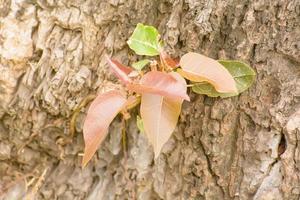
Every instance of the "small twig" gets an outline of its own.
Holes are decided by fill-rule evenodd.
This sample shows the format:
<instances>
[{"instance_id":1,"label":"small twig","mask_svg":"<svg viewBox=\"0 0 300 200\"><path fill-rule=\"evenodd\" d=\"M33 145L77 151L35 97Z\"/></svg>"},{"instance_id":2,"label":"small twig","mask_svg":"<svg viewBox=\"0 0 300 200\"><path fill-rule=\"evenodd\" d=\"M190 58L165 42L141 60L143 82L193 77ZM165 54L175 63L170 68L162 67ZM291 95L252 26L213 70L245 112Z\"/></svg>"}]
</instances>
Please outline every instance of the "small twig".
<instances>
[{"instance_id":1,"label":"small twig","mask_svg":"<svg viewBox=\"0 0 300 200\"><path fill-rule=\"evenodd\" d=\"M34 138L35 137L40 133L37 132L35 132L30 135L28 140L27 140L18 148L17 153L18 154L20 154L23 149L29 144L31 143Z\"/></svg>"},{"instance_id":2,"label":"small twig","mask_svg":"<svg viewBox=\"0 0 300 200\"><path fill-rule=\"evenodd\" d=\"M135 107L139 104L140 104L141 100L141 96L137 95L133 96L130 96L128 99L126 106L125 105L126 112L129 110L133 109Z\"/></svg>"},{"instance_id":3,"label":"small twig","mask_svg":"<svg viewBox=\"0 0 300 200\"><path fill-rule=\"evenodd\" d=\"M126 136L127 138L126 131L126 121L124 117L122 119L122 133L121 131L122 137L122 146L125 159L126 161L127 159L127 140Z\"/></svg>"},{"instance_id":4,"label":"small twig","mask_svg":"<svg viewBox=\"0 0 300 200\"><path fill-rule=\"evenodd\" d=\"M150 62L150 67L151 71L157 71L158 70L158 66L159 66L157 61L155 60L154 60Z\"/></svg>"}]
</instances>

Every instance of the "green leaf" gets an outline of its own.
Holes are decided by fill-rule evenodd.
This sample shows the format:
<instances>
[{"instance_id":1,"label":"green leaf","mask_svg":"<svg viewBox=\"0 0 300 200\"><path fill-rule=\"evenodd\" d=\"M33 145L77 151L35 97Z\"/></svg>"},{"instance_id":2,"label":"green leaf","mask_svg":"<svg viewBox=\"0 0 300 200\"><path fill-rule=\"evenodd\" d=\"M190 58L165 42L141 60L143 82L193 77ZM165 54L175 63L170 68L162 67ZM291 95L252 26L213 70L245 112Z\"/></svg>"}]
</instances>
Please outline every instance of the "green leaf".
<instances>
[{"instance_id":1,"label":"green leaf","mask_svg":"<svg viewBox=\"0 0 300 200\"><path fill-rule=\"evenodd\" d=\"M254 82L256 73L255 72L251 67L244 63L239 61L227 60L219 60L219 63L223 65L230 73L234 78L238 92L239 93L221 93L217 92L213 86L211 84L207 83L199 83L192 87L193 92L200 94L204 94L211 97L217 97L219 96L223 98L229 97L236 96L249 88L252 84Z\"/></svg>"},{"instance_id":2,"label":"green leaf","mask_svg":"<svg viewBox=\"0 0 300 200\"><path fill-rule=\"evenodd\" d=\"M155 28L151 26L147 26L140 23L138 23L132 35L127 42L129 46L136 54L141 55L154 56L159 55L160 52L162 47L162 43L160 40L160 36L156 28Z\"/></svg>"},{"instance_id":3,"label":"green leaf","mask_svg":"<svg viewBox=\"0 0 300 200\"><path fill-rule=\"evenodd\" d=\"M146 65L150 63L150 60L146 59L142 60L141 60L132 64L132 67L139 71L141 71Z\"/></svg>"},{"instance_id":4,"label":"green leaf","mask_svg":"<svg viewBox=\"0 0 300 200\"><path fill-rule=\"evenodd\" d=\"M223 94L216 91L214 87L210 84L205 82L197 84L196 84L192 87L192 91L199 94L203 94L208 96L211 97L215 97L222 96Z\"/></svg>"},{"instance_id":5,"label":"green leaf","mask_svg":"<svg viewBox=\"0 0 300 200\"><path fill-rule=\"evenodd\" d=\"M140 132L143 133L145 132L144 127L144 125L142 120L140 116L138 114L137 117L137 123L136 121L137 125L137 126Z\"/></svg>"}]
</instances>

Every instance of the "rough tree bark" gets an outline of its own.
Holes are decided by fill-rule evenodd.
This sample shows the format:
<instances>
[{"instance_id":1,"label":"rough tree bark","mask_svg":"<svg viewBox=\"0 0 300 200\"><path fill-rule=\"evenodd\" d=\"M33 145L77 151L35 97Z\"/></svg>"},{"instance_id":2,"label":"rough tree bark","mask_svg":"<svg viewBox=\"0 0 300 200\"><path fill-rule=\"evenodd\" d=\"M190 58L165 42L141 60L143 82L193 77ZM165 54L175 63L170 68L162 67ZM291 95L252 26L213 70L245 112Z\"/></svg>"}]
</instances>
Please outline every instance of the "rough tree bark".
<instances>
[{"instance_id":1,"label":"rough tree bark","mask_svg":"<svg viewBox=\"0 0 300 200\"><path fill-rule=\"evenodd\" d=\"M240 0L146 0L0 0L0 185L0 199L61 199L65 200L82 199L94 200L125 199L204 199L208 200L221 199L277 199L300 199L300 100L300 0L258 0L254 1ZM121 146L120 119L116 119L110 129L110 135L87 168L81 170L80 163L83 149L82 124L88 104L82 109L76 120L76 135L70 136L69 124L74 112L88 95L102 92L117 86L116 80L108 70L103 55L109 54L125 63L137 60L125 43L138 22L156 26L160 31L170 53L175 57L190 51L199 52L214 58L238 59L250 64L257 72L257 80L253 87L238 97L223 99L217 99L191 94L192 102L184 104L179 124L157 160L153 161L153 152L144 135L137 131L134 114L127 127L127 159Z\"/></svg>"}]
</instances>

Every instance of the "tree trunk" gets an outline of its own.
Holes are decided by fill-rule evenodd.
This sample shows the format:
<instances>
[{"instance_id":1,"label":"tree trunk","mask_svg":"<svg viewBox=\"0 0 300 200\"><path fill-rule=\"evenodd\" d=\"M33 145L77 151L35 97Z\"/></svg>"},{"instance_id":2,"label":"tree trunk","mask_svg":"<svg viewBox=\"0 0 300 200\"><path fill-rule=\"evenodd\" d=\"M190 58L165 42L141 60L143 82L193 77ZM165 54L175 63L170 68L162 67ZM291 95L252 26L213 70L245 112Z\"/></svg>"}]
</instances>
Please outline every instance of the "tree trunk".
<instances>
[{"instance_id":1,"label":"tree trunk","mask_svg":"<svg viewBox=\"0 0 300 200\"><path fill-rule=\"evenodd\" d=\"M0 0L0 188L0 199L59 199L63 200L86 199L90 200L129 199L165 199L169 200L192 199L221 200L225 199L288 200L299 199L300 193L300 111L300 0L258 0L254 1L238 0L111 0L103 1L87 0ZM217 59L239 59L249 64L257 71L257 80L250 89L237 97L223 99L191 94L191 102L185 102L179 123L172 137L164 147L158 159L154 160L152 148L143 134L138 132L135 121L137 110L133 111L127 127L127 149L122 148L121 121L118 117L110 127L109 136L85 169L80 168L83 150L82 125L88 105L88 97L118 86L117 81L109 71L103 56L107 53L127 64L138 59L128 48L126 42L138 22L158 27L167 47L167 51L175 57L190 51L198 52ZM75 134L72 134L72 119L75 120Z\"/></svg>"}]
</instances>

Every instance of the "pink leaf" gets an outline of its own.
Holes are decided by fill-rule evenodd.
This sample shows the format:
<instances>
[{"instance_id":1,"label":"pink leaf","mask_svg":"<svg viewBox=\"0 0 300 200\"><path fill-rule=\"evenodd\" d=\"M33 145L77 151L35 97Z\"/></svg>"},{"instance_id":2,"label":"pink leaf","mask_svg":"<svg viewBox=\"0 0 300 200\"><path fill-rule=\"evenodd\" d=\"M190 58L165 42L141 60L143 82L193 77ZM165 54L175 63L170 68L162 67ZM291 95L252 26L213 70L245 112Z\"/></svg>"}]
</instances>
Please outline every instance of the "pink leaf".
<instances>
[{"instance_id":1,"label":"pink leaf","mask_svg":"<svg viewBox=\"0 0 300 200\"><path fill-rule=\"evenodd\" d=\"M118 91L112 90L98 96L92 103L88 110L86 118L83 127L83 133L85 145L84 156L83 155L82 165L83 167L87 164L94 154L98 148L101 143L103 142L107 135L109 126L110 124L126 103L126 98Z\"/></svg>"},{"instance_id":2,"label":"pink leaf","mask_svg":"<svg viewBox=\"0 0 300 200\"><path fill-rule=\"evenodd\" d=\"M152 145L154 149L155 157L156 159L159 154L161 150L164 145L169 139L173 132L176 127L177 122L181 111L181 107L183 100L171 98L164 97L159 95L151 94L145 93L147 94L142 94L141 105L140 111L146 135L149 141ZM174 72L170 74L180 82L185 83L185 80L177 73Z\"/></svg>"},{"instance_id":3,"label":"pink leaf","mask_svg":"<svg viewBox=\"0 0 300 200\"><path fill-rule=\"evenodd\" d=\"M126 84L131 82L131 80L129 76L128 76L133 70L133 69L118 62L118 61L111 59L107 56L106 57L107 61L110 67L114 73L122 82Z\"/></svg>"},{"instance_id":4,"label":"pink leaf","mask_svg":"<svg viewBox=\"0 0 300 200\"><path fill-rule=\"evenodd\" d=\"M186 54L181 58L180 63L182 70L180 68L178 71L182 76L189 80L196 82L201 82L205 81L211 83L215 88L218 92L225 93L237 93L236 85L234 79L227 69L220 64L220 63L215 60L197 53L190 52Z\"/></svg>"},{"instance_id":5,"label":"pink leaf","mask_svg":"<svg viewBox=\"0 0 300 200\"><path fill-rule=\"evenodd\" d=\"M151 71L144 75L141 79L139 83L131 83L127 85L127 88L132 91L143 94L146 93L156 94L170 98L179 99L184 99L188 101L190 100L189 97L186 92L186 85L185 81L184 83L179 81L171 75L163 72L155 71Z\"/></svg>"}]
</instances>

